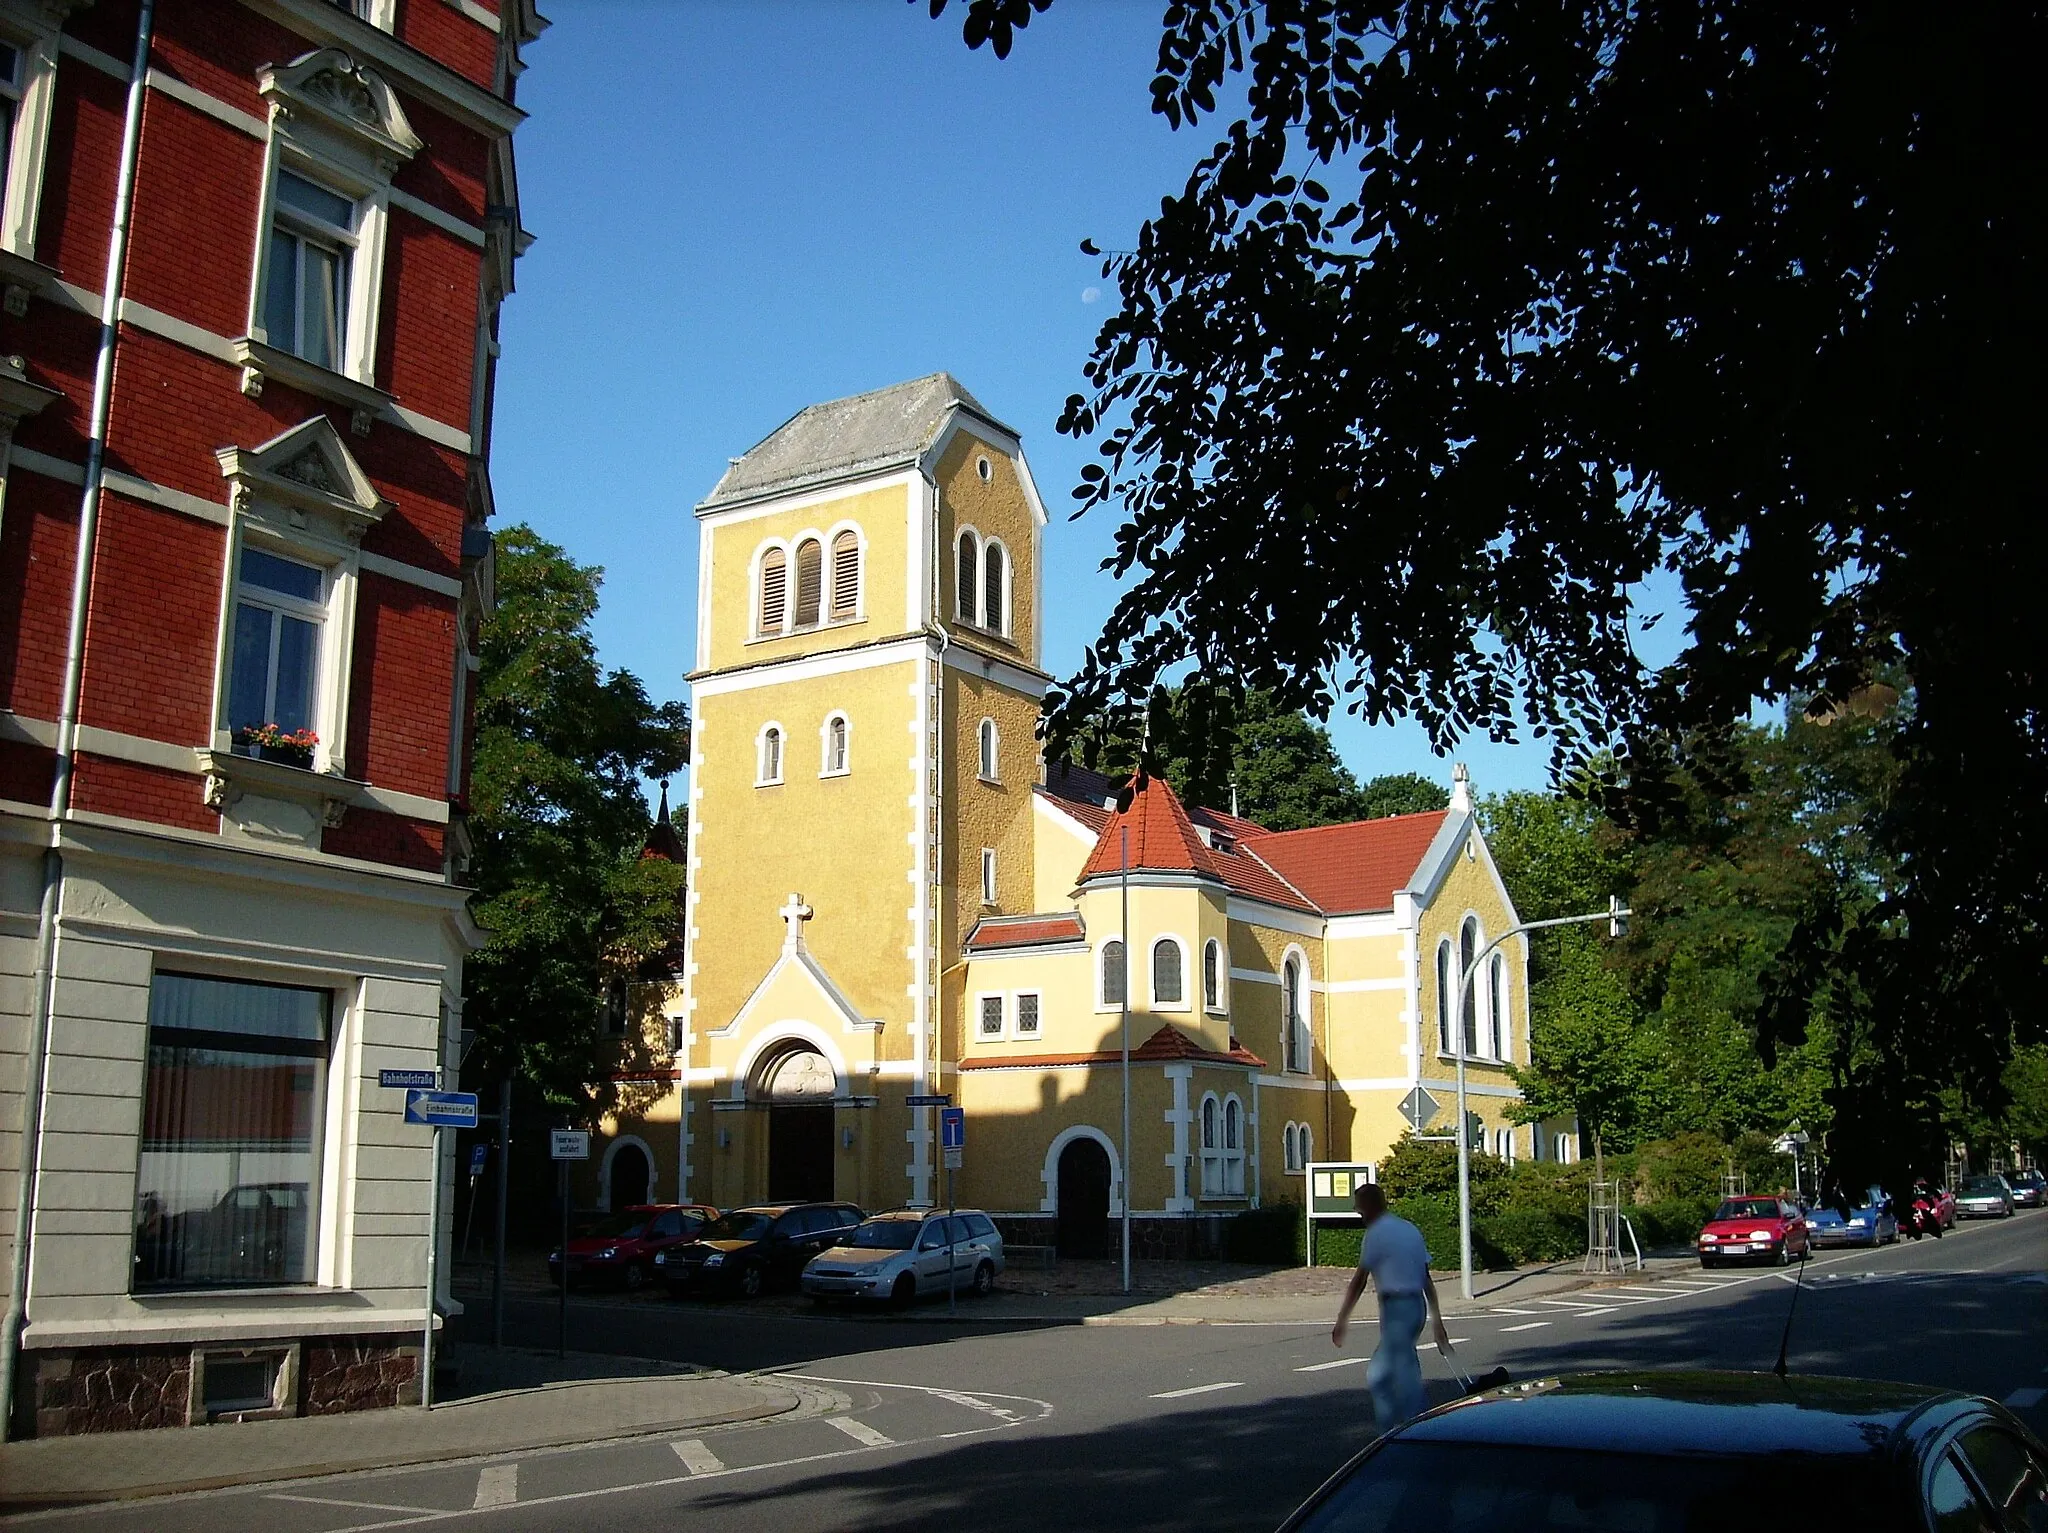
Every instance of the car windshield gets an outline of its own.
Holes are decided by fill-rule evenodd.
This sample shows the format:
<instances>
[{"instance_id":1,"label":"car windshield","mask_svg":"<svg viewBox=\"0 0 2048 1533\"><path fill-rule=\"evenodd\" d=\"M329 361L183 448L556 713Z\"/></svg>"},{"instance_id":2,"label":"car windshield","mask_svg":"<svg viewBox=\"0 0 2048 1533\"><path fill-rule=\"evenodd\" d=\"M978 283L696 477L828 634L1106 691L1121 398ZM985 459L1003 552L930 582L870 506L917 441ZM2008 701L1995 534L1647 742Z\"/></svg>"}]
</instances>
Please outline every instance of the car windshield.
<instances>
[{"instance_id":1,"label":"car windshield","mask_svg":"<svg viewBox=\"0 0 2048 1533\"><path fill-rule=\"evenodd\" d=\"M637 1213L616 1215L599 1222L587 1231L588 1237L596 1239L626 1240L640 1237L646 1225L646 1215Z\"/></svg>"},{"instance_id":2,"label":"car windshield","mask_svg":"<svg viewBox=\"0 0 2048 1533\"><path fill-rule=\"evenodd\" d=\"M1753 1219L1769 1219L1778 1217L1779 1211L1775 1200L1767 1198L1737 1198L1724 1200L1715 1211L1712 1217L1714 1221Z\"/></svg>"},{"instance_id":3,"label":"car windshield","mask_svg":"<svg viewBox=\"0 0 2048 1533\"><path fill-rule=\"evenodd\" d=\"M877 1219L863 1223L846 1243L855 1248L886 1250L908 1250L914 1246L920 1226L919 1219Z\"/></svg>"},{"instance_id":4,"label":"car windshield","mask_svg":"<svg viewBox=\"0 0 2048 1533\"><path fill-rule=\"evenodd\" d=\"M1900 1526L1880 1476L1857 1472L1840 1459L1787 1453L1752 1458L1613 1454L1562 1449L1395 1442L1370 1457L1300 1524L1300 1533L1383 1533L1412 1529L1531 1533L1541 1530L1610 1530L1614 1533L1698 1533L1738 1521L1734 1509L1783 1504L1786 1485L1828 1484L1830 1526L1891 1530Z\"/></svg>"},{"instance_id":5,"label":"car windshield","mask_svg":"<svg viewBox=\"0 0 2048 1533\"><path fill-rule=\"evenodd\" d=\"M759 1239L766 1234L772 1222L770 1215L743 1210L728 1213L712 1221L703 1228L698 1238L702 1240L728 1240L749 1241Z\"/></svg>"},{"instance_id":6,"label":"car windshield","mask_svg":"<svg viewBox=\"0 0 2048 1533\"><path fill-rule=\"evenodd\" d=\"M1998 1179L1991 1177L1972 1177L1963 1184L1964 1194L1985 1195L1997 1195L2003 1192L2004 1188Z\"/></svg>"}]
</instances>

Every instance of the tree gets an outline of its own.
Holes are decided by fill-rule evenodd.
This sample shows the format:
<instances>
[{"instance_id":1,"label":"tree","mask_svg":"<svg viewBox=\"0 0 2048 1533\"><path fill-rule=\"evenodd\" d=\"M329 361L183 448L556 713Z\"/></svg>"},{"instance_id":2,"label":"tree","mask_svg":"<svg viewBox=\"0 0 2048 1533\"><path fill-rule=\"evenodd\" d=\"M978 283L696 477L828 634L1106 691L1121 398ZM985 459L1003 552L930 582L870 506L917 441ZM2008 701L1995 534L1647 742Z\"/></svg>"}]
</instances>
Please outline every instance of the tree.
<instances>
[{"instance_id":1,"label":"tree","mask_svg":"<svg viewBox=\"0 0 2048 1533\"><path fill-rule=\"evenodd\" d=\"M2033 442L2048 394L2048 205L2034 193L2048 164L2048 115L2031 106L2048 20L2040 6L1975 8L1916 29L1881 7L1720 6L1185 0L1168 7L1151 99L1176 128L1215 116L1226 79L1242 77L1244 113L1106 269L1119 291L1060 429L1100 440L1077 497L1124 513L1110 568L1134 577L1053 715L1053 735L1192 656L1213 676L1320 714L1340 699L1370 720L1418 717L1441 749L1468 731L1550 736L1561 772L1613 748L1612 811L1654 825L1667 761L1697 758L1765 700L1848 708L1888 665L1910 674L1916 705L1892 742L1900 774L1871 834L1906 876L1869 910L1816 904L1788 945L1819 956L1799 1005L1824 989L1861 1061L1830 1089L1847 1133L1866 1149L1937 1140L1944 1089L1996 1104L2010 1047L2048 1035L2036 995L2048 923L2048 686L2030 616L2048 570ZM1659 571L1682 589L1686 632L1676 659L1653 675L1636 658L1633 599ZM1001 54L1049 0L968 0L964 36Z\"/></svg>"},{"instance_id":2,"label":"tree","mask_svg":"<svg viewBox=\"0 0 2048 1533\"><path fill-rule=\"evenodd\" d=\"M550 1100L592 1118L616 1104L614 1046L600 1018L607 982L624 978L671 939L679 916L683 869L669 862L639 857L650 824L641 781L678 772L688 757L688 723L681 703L652 704L636 676L601 668L590 629L602 576L521 524L497 535L495 609L483 624L471 793L477 891L471 909L489 940L465 967L466 1019L478 1032L477 1060L486 1077L512 1071L537 1084Z\"/></svg>"},{"instance_id":3,"label":"tree","mask_svg":"<svg viewBox=\"0 0 2048 1533\"><path fill-rule=\"evenodd\" d=\"M2004 1122L2005 1136L2025 1153L2037 1158L2048 1157L2048 1047L2033 1046L2016 1052L2005 1074L2005 1084L2010 1103Z\"/></svg>"},{"instance_id":4,"label":"tree","mask_svg":"<svg viewBox=\"0 0 2048 1533\"><path fill-rule=\"evenodd\" d=\"M1449 793L1442 785L1415 773L1396 773L1377 776L1364 784L1360 794L1362 817L1372 818L1444 810L1449 804Z\"/></svg>"}]
</instances>

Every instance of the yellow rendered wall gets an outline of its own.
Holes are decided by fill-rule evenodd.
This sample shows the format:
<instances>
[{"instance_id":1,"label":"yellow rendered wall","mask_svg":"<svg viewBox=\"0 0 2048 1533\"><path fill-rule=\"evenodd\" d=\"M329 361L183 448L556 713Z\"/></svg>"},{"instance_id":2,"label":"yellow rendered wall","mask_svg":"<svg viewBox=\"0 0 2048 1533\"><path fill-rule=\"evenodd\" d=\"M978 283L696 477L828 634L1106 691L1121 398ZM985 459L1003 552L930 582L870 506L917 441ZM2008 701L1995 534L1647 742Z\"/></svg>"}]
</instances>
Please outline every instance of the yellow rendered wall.
<instances>
[{"instance_id":1,"label":"yellow rendered wall","mask_svg":"<svg viewBox=\"0 0 2048 1533\"><path fill-rule=\"evenodd\" d=\"M1113 1147L1119 1144L1121 1111L1120 1069L1114 1067L964 1072L955 1088L967 1114L968 1142L960 1184L961 1202L1000 1213L1035 1213L1046 1195L1043 1176L1048 1150L1065 1128L1084 1124L1099 1130ZM1161 1211L1172 1193L1172 1174L1164 1159L1172 1144L1172 1130L1164 1119L1173 1099L1171 1085L1158 1065L1132 1068L1132 1206L1135 1211Z\"/></svg>"},{"instance_id":2,"label":"yellow rendered wall","mask_svg":"<svg viewBox=\"0 0 2048 1533\"><path fill-rule=\"evenodd\" d=\"M1073 891L1094 847L1096 835L1043 797L1033 808L1033 909L1039 911L1062 910L1071 907Z\"/></svg>"},{"instance_id":3,"label":"yellow rendered wall","mask_svg":"<svg viewBox=\"0 0 2048 1533\"><path fill-rule=\"evenodd\" d=\"M1282 1076L1285 1060L1281 1013L1280 966L1289 947L1298 948L1305 957L1308 987L1302 999L1310 1020L1311 1050L1305 1079L1322 1076L1326 1013L1324 999L1317 989L1324 976L1325 944L1321 938L1241 921L1232 924L1230 932L1232 968L1271 978L1232 978L1231 1013L1238 1039L1244 1046L1267 1063L1269 1076Z\"/></svg>"},{"instance_id":4,"label":"yellow rendered wall","mask_svg":"<svg viewBox=\"0 0 2048 1533\"><path fill-rule=\"evenodd\" d=\"M940 585L942 618L955 635L1024 664L1035 664L1038 651L1035 564L1036 524L1015 461L971 432L971 426L956 433L935 468L934 477L940 496ZM1005 546L1014 567L1008 634L999 636L957 622L958 534L963 527L971 527L984 538L994 536ZM984 483L977 468L983 458L990 464L991 478Z\"/></svg>"},{"instance_id":5,"label":"yellow rendered wall","mask_svg":"<svg viewBox=\"0 0 2048 1533\"><path fill-rule=\"evenodd\" d=\"M1456 933L1467 912L1476 913L1481 924L1481 944L1490 940L1509 925L1509 909L1484 857L1468 857L1460 850L1435 897L1421 915L1418 943L1421 986L1422 1048L1426 1083L1453 1078L1454 1066L1450 1058L1438 1054L1437 951L1442 938L1452 939L1455 983ZM1499 950L1505 957L1509 992L1506 1013L1510 1035L1510 1051L1518 1063L1526 1063L1527 997L1523 982L1522 939L1512 939ZM1494 1065L1469 1064L1468 1078L1501 1085L1512 1084L1505 1071ZM1483 1040L1486 1034L1486 1014L1482 1004L1478 1029Z\"/></svg>"},{"instance_id":6,"label":"yellow rendered wall","mask_svg":"<svg viewBox=\"0 0 2048 1533\"><path fill-rule=\"evenodd\" d=\"M898 485L857 491L801 509L710 521L711 654L699 657L699 668L717 670L873 642L906 632L909 518L913 503L922 503L915 486ZM769 541L783 539L790 547L789 602L795 600L794 546L804 533L816 534L824 544L828 598L831 531L843 522L856 524L866 539L862 573L861 618L782 637L755 640L751 632L757 599L753 587L755 555Z\"/></svg>"}]
</instances>

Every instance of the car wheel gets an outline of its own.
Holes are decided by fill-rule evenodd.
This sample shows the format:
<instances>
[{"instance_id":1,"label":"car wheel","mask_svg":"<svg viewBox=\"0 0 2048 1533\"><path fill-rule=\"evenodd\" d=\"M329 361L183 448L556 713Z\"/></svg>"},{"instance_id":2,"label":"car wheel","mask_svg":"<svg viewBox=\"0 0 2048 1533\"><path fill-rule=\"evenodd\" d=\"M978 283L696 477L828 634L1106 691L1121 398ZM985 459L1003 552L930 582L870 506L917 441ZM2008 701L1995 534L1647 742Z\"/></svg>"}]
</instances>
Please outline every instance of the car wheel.
<instances>
[{"instance_id":1,"label":"car wheel","mask_svg":"<svg viewBox=\"0 0 2048 1533\"><path fill-rule=\"evenodd\" d=\"M623 1270L622 1277L624 1288L629 1292L637 1291L646 1283L647 1274L638 1262L628 1263Z\"/></svg>"},{"instance_id":2,"label":"car wheel","mask_svg":"<svg viewBox=\"0 0 2048 1533\"><path fill-rule=\"evenodd\" d=\"M1788 1240L1780 1244L1777 1259L1777 1265L1781 1267L1789 1266L1792 1260L1792 1251Z\"/></svg>"},{"instance_id":3,"label":"car wheel","mask_svg":"<svg viewBox=\"0 0 2048 1533\"><path fill-rule=\"evenodd\" d=\"M891 1293L891 1301L899 1307L908 1307L916 1298L916 1282L913 1276L907 1272L900 1275L894 1283Z\"/></svg>"},{"instance_id":4,"label":"car wheel","mask_svg":"<svg viewBox=\"0 0 2048 1533\"><path fill-rule=\"evenodd\" d=\"M750 1263L742 1268L739 1280L739 1289L742 1296L750 1299L760 1296L765 1286L765 1279L763 1271L759 1265Z\"/></svg>"},{"instance_id":5,"label":"car wheel","mask_svg":"<svg viewBox=\"0 0 2048 1533\"><path fill-rule=\"evenodd\" d=\"M987 1297L993 1293L995 1286L995 1271L991 1262L983 1261L977 1267L973 1276L972 1289L973 1294L978 1297Z\"/></svg>"}]
</instances>

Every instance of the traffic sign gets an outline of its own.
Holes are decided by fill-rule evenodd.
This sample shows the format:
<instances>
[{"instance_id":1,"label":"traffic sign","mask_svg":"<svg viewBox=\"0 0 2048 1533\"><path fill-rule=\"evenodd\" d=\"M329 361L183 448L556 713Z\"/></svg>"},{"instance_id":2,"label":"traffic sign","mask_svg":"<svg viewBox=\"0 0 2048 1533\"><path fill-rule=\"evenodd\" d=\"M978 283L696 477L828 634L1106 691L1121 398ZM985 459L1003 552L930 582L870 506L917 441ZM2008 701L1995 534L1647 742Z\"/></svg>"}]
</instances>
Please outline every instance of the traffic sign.
<instances>
[{"instance_id":1,"label":"traffic sign","mask_svg":"<svg viewBox=\"0 0 2048 1533\"><path fill-rule=\"evenodd\" d=\"M437 1127L475 1128L478 1121L478 1097L473 1093L420 1090L408 1090L404 1116L406 1122Z\"/></svg>"},{"instance_id":2,"label":"traffic sign","mask_svg":"<svg viewBox=\"0 0 2048 1533\"><path fill-rule=\"evenodd\" d=\"M557 1161L580 1161L589 1159L589 1134L583 1131L551 1130L551 1158Z\"/></svg>"},{"instance_id":3,"label":"traffic sign","mask_svg":"<svg viewBox=\"0 0 2048 1533\"><path fill-rule=\"evenodd\" d=\"M940 1131L941 1148L948 1151L964 1151L965 1133L964 1109L950 1106L942 1110L940 1120Z\"/></svg>"},{"instance_id":4,"label":"traffic sign","mask_svg":"<svg viewBox=\"0 0 2048 1533\"><path fill-rule=\"evenodd\" d=\"M487 1162L489 1147L486 1143L473 1144L470 1168L470 1176L473 1181L481 1177Z\"/></svg>"},{"instance_id":5,"label":"traffic sign","mask_svg":"<svg viewBox=\"0 0 2048 1533\"><path fill-rule=\"evenodd\" d=\"M923 1094L906 1097L906 1105L913 1108L920 1107L948 1107L951 1103L951 1094Z\"/></svg>"},{"instance_id":6,"label":"traffic sign","mask_svg":"<svg viewBox=\"0 0 2048 1533\"><path fill-rule=\"evenodd\" d=\"M379 1086L386 1088L433 1089L438 1085L437 1072L432 1069L382 1069L379 1073Z\"/></svg>"},{"instance_id":7,"label":"traffic sign","mask_svg":"<svg viewBox=\"0 0 2048 1533\"><path fill-rule=\"evenodd\" d=\"M1440 1107L1438 1100L1418 1084L1401 1103L1400 1113L1416 1132L1420 1132L1433 1120Z\"/></svg>"},{"instance_id":8,"label":"traffic sign","mask_svg":"<svg viewBox=\"0 0 2048 1533\"><path fill-rule=\"evenodd\" d=\"M964 1151L959 1148L948 1148L943 1151L943 1168L947 1170L958 1170L963 1168L964 1160Z\"/></svg>"}]
</instances>

